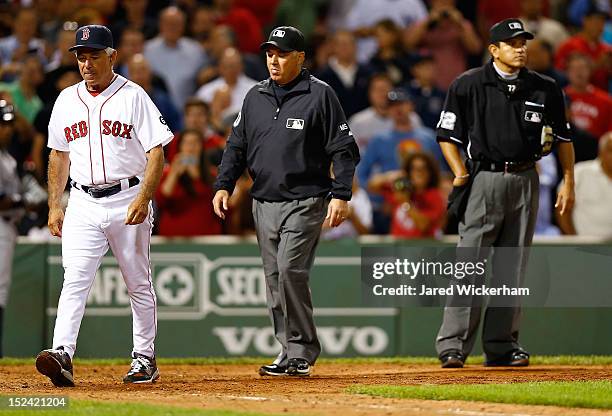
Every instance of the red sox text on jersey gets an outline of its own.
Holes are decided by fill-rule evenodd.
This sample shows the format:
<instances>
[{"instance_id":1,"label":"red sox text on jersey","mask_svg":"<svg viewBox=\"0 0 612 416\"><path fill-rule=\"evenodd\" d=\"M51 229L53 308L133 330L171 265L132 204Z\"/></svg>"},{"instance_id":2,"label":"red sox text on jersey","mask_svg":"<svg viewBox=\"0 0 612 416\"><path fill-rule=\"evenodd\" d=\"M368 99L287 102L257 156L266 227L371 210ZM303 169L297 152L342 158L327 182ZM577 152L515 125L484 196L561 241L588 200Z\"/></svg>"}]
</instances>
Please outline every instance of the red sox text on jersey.
<instances>
[{"instance_id":1,"label":"red sox text on jersey","mask_svg":"<svg viewBox=\"0 0 612 416\"><path fill-rule=\"evenodd\" d=\"M101 134L105 136L114 136L115 138L132 139L131 134L130 134L133 128L132 124L123 123L119 121L107 120L102 120L102 130ZM64 132L66 140L68 143L79 138L88 136L88 126L86 121L82 120L64 128Z\"/></svg>"}]
</instances>

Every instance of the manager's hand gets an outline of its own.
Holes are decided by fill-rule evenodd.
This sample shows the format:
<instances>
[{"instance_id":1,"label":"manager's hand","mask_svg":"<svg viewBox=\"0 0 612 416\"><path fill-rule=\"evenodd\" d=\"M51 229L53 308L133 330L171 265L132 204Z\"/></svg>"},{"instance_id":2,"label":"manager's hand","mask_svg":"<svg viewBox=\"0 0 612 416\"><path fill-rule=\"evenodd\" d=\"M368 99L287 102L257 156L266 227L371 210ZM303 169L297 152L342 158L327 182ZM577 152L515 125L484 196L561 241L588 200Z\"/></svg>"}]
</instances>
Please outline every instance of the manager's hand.
<instances>
[{"instance_id":1,"label":"manager's hand","mask_svg":"<svg viewBox=\"0 0 612 416\"><path fill-rule=\"evenodd\" d=\"M220 190L216 192L216 193L212 201L213 207L215 214L221 218L221 219L225 219L225 213L228 209L229 192L226 190Z\"/></svg>"},{"instance_id":2,"label":"manager's hand","mask_svg":"<svg viewBox=\"0 0 612 416\"><path fill-rule=\"evenodd\" d=\"M62 230L64 218L64 213L63 209L59 208L54 208L49 210L48 219L48 227L52 236L62 237Z\"/></svg>"},{"instance_id":3,"label":"manager's hand","mask_svg":"<svg viewBox=\"0 0 612 416\"><path fill-rule=\"evenodd\" d=\"M348 202L343 200L333 198L329 204L326 219L331 227L335 227L341 224L345 220L348 218L349 212Z\"/></svg>"}]
</instances>

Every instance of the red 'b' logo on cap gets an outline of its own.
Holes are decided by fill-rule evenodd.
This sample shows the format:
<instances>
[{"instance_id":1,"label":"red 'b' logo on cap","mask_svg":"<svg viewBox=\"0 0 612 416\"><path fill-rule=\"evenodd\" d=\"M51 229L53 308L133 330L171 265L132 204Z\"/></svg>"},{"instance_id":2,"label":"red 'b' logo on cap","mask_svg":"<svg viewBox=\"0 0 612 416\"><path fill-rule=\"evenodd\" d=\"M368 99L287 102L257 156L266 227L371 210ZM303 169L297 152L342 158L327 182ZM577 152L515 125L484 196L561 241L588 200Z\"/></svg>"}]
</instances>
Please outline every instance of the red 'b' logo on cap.
<instances>
[{"instance_id":1,"label":"red 'b' logo on cap","mask_svg":"<svg viewBox=\"0 0 612 416\"><path fill-rule=\"evenodd\" d=\"M89 39L90 29L88 28L84 28L82 32L82 36L81 40L87 40Z\"/></svg>"}]
</instances>

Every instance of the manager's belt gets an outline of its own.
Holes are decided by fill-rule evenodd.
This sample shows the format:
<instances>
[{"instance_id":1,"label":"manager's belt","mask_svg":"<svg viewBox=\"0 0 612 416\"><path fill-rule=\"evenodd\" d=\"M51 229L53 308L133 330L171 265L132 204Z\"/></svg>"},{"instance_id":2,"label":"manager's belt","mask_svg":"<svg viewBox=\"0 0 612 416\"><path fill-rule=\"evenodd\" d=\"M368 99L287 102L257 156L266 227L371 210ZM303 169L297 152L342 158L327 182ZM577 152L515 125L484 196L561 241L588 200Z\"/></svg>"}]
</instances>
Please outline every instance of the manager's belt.
<instances>
[{"instance_id":1,"label":"manager's belt","mask_svg":"<svg viewBox=\"0 0 612 416\"><path fill-rule=\"evenodd\" d=\"M99 198L106 197L117 194L122 190L120 182L112 186L107 187L103 188L97 188L89 186L82 185L75 182L76 181L71 180L71 186L82 191L87 193L94 198ZM140 183L140 180L136 177L132 177L128 179L129 188L130 188Z\"/></svg>"},{"instance_id":2,"label":"manager's belt","mask_svg":"<svg viewBox=\"0 0 612 416\"><path fill-rule=\"evenodd\" d=\"M481 170L485 171L513 173L525 171L531 169L535 167L535 161L521 162L501 162L481 161Z\"/></svg>"}]
</instances>

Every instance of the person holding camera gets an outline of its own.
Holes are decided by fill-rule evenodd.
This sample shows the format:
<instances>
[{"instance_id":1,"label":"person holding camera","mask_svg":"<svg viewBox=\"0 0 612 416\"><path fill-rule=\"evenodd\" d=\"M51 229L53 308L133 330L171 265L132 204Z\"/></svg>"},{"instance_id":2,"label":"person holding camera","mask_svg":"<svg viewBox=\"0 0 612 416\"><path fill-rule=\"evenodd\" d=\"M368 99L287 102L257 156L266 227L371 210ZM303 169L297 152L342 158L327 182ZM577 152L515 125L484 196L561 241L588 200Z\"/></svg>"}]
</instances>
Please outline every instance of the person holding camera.
<instances>
[{"instance_id":1,"label":"person holding camera","mask_svg":"<svg viewBox=\"0 0 612 416\"><path fill-rule=\"evenodd\" d=\"M203 148L203 133L198 130L184 130L179 137L178 152L164 172L157 193L156 200L160 211L159 234L163 236L189 236L221 234L222 230L221 223L213 212L211 204L213 195L212 186L212 177L205 150Z\"/></svg>"},{"instance_id":2,"label":"person holding camera","mask_svg":"<svg viewBox=\"0 0 612 416\"><path fill-rule=\"evenodd\" d=\"M468 56L482 53L482 43L473 26L461 13L455 6L455 0L432 0L430 13L427 18L407 28L404 34L404 46L409 50L425 48L430 51L433 56L436 70L436 86L442 90L447 90L454 78L466 70L468 66Z\"/></svg>"},{"instance_id":3,"label":"person holding camera","mask_svg":"<svg viewBox=\"0 0 612 416\"><path fill-rule=\"evenodd\" d=\"M439 168L436 161L428 153L420 152L415 152L408 155L403 165L403 169L391 171L374 175L368 183L368 190L372 193L380 194L384 197L387 208L391 215L391 223L390 234L395 237L406 238L432 238L440 235L445 213L445 202L439 187L440 177Z\"/></svg>"}]
</instances>

